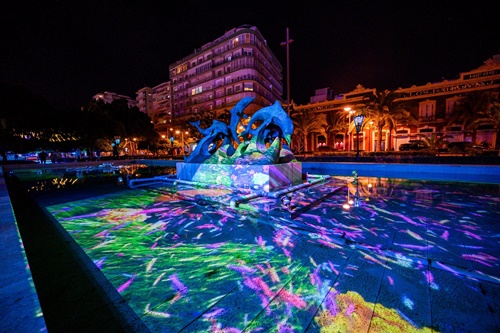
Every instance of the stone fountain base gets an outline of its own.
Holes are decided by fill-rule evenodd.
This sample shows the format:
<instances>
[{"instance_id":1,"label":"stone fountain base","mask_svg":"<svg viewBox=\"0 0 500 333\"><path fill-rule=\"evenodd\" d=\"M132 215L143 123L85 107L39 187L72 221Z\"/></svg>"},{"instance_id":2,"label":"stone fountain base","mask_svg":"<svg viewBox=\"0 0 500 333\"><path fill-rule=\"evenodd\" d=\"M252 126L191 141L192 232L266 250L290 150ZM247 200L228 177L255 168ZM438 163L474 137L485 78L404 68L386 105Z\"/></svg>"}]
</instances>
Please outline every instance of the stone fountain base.
<instances>
[{"instance_id":1,"label":"stone fountain base","mask_svg":"<svg viewBox=\"0 0 500 333\"><path fill-rule=\"evenodd\" d=\"M209 185L219 185L236 188L250 188L254 190L261 190L269 192L282 188L297 185L302 183L302 162L292 162L280 164L264 165L235 165L192 163L180 162L176 164L177 176L178 180L189 181Z\"/></svg>"}]
</instances>

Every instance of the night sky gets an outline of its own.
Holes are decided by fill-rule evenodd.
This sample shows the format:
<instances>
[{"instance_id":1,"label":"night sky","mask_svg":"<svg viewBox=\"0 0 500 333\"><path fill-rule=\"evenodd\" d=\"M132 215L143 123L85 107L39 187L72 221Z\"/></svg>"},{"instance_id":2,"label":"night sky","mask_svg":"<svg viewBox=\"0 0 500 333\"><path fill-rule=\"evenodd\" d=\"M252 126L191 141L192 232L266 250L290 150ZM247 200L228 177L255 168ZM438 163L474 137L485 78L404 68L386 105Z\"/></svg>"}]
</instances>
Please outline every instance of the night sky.
<instances>
[{"instance_id":1,"label":"night sky","mask_svg":"<svg viewBox=\"0 0 500 333\"><path fill-rule=\"evenodd\" d=\"M390 89L459 78L459 73L479 67L489 58L500 52L500 1L468 1L464 4L454 1L299 1L297 5L291 5L289 1L91 1L69 1L26 1L4 2L0 5L1 49L0 73L2 82L23 87L44 97L55 106L79 106L87 104L97 92L110 91L135 97L135 91L144 86L154 86L169 79L168 66L231 29L247 23L257 26L282 65L286 75L286 48L279 45L286 40L286 27L290 28L290 37L295 41L290 45L291 95L295 103L306 104L317 88L332 87L337 94L352 91L358 83L369 88Z\"/></svg>"}]
</instances>

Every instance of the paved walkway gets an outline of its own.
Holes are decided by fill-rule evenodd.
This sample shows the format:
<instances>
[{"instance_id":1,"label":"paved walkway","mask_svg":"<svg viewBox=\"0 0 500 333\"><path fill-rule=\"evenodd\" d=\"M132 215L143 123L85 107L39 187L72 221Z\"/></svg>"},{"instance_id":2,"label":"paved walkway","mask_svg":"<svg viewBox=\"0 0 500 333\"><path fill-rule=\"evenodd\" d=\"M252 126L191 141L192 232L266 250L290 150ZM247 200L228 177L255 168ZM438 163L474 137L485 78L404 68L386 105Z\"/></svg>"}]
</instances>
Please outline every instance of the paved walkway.
<instances>
[{"instance_id":1,"label":"paved walkway","mask_svg":"<svg viewBox=\"0 0 500 333\"><path fill-rule=\"evenodd\" d=\"M21 239L5 182L3 171L0 167L0 281L2 281L0 288L0 331L5 332L43 332L45 328L45 324L38 298L36 293Z\"/></svg>"}]
</instances>

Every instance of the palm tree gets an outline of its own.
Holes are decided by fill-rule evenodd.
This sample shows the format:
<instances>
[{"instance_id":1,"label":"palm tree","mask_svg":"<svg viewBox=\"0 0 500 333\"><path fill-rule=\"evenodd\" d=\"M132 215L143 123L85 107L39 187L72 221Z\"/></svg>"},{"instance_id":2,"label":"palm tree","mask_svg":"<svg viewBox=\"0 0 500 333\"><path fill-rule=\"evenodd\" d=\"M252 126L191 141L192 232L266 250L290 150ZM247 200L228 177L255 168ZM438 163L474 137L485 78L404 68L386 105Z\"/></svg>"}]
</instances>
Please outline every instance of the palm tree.
<instances>
[{"instance_id":1,"label":"palm tree","mask_svg":"<svg viewBox=\"0 0 500 333\"><path fill-rule=\"evenodd\" d=\"M334 113L329 112L326 116L326 124L320 128L320 132L325 138L328 144L328 137L332 134L334 135L338 133L344 133L346 130L347 124L345 120L345 116L338 112Z\"/></svg>"},{"instance_id":2,"label":"palm tree","mask_svg":"<svg viewBox=\"0 0 500 333\"><path fill-rule=\"evenodd\" d=\"M475 92L469 93L462 97L454 106L452 115L449 119L448 126L456 124L462 125L463 129L472 129L472 142L476 142L478 122L477 121L481 116L481 112L487 112L492 100L493 96L491 91L483 91L479 92ZM481 122L482 125L485 122Z\"/></svg>"},{"instance_id":3,"label":"palm tree","mask_svg":"<svg viewBox=\"0 0 500 333\"><path fill-rule=\"evenodd\" d=\"M419 137L428 145L429 149L429 150L434 151L439 157L439 148L443 146L444 144L448 144L449 142L445 139L449 138L453 138L452 137L451 135L445 135L441 136L436 133L432 133L428 138L425 134L419 134Z\"/></svg>"},{"instance_id":4,"label":"palm tree","mask_svg":"<svg viewBox=\"0 0 500 333\"><path fill-rule=\"evenodd\" d=\"M307 137L311 133L321 133L321 127L327 126L326 115L317 113L312 109L306 109L301 112L292 114L291 116L294 126L294 130L297 134L301 134L303 139L304 145L304 151L308 151Z\"/></svg>"},{"instance_id":5,"label":"palm tree","mask_svg":"<svg viewBox=\"0 0 500 333\"><path fill-rule=\"evenodd\" d=\"M493 126L496 130L496 137L495 144L493 148L498 149L500 146L500 102L497 96L496 100L491 100L490 106L486 110L478 112L478 117L470 124L476 128L482 125L487 126Z\"/></svg>"},{"instance_id":6,"label":"palm tree","mask_svg":"<svg viewBox=\"0 0 500 333\"><path fill-rule=\"evenodd\" d=\"M398 96L394 90L384 90L380 91L377 89L373 96L365 97L364 102L366 108L366 112L365 116L367 120L373 121L374 126L377 130L377 140L376 151L381 151L382 147L382 140L383 130L386 126L390 133L396 128L397 124L406 123L412 123L416 121L404 104L395 102L394 101ZM391 149L392 143L389 139L387 149Z\"/></svg>"}]
</instances>

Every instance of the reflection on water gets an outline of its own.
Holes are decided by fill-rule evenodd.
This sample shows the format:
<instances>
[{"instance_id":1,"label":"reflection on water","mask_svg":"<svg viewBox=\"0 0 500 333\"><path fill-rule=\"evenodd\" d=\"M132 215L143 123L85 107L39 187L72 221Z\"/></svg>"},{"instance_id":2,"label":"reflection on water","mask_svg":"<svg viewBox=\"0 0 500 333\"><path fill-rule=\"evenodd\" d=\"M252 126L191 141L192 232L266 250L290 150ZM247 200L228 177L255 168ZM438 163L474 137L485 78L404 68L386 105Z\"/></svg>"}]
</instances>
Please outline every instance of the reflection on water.
<instances>
[{"instance_id":1,"label":"reflection on water","mask_svg":"<svg viewBox=\"0 0 500 333\"><path fill-rule=\"evenodd\" d=\"M370 177L359 177L355 183L351 177L333 177L330 185L324 183L321 188L332 189L328 194L308 188L291 196L291 206L310 205L292 219L275 211L286 212L278 199L260 198L234 209L206 201L184 200L178 194L189 192L192 197L207 197L203 190L194 188L144 188L48 206L48 210L73 237L153 332L320 332L410 332L495 331L497 327L490 309L495 307L494 297L500 283L499 216L499 185L441 183ZM457 308L457 299L468 299L467 303ZM141 167L129 174L148 173ZM308 196L321 195L315 202ZM64 175L69 179L79 179L75 176Z\"/></svg>"},{"instance_id":2,"label":"reflection on water","mask_svg":"<svg viewBox=\"0 0 500 333\"><path fill-rule=\"evenodd\" d=\"M126 185L127 181L137 178L141 178L175 174L175 168L157 167L148 166L139 164L114 166L108 163L103 163L102 165L77 167L58 169L48 169L20 170L15 172L16 177L23 181L29 192L40 192L51 191L61 189L75 188L83 186L92 186L102 184L115 184Z\"/></svg>"}]
</instances>

